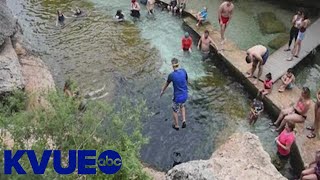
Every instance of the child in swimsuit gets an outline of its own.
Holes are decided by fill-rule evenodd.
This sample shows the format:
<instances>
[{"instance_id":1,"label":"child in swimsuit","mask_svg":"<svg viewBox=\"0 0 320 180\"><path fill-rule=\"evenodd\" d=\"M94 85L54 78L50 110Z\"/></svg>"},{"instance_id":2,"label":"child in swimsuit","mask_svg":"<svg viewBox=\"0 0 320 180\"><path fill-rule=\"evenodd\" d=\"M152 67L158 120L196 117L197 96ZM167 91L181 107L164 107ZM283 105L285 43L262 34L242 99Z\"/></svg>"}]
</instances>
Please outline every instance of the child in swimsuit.
<instances>
[{"instance_id":1,"label":"child in swimsuit","mask_svg":"<svg viewBox=\"0 0 320 180\"><path fill-rule=\"evenodd\" d=\"M271 93L273 84L272 77L271 73L267 73L269 74L266 74L266 78L263 84L264 84L264 88L265 89L261 90L261 92L263 96Z\"/></svg>"},{"instance_id":2,"label":"child in swimsuit","mask_svg":"<svg viewBox=\"0 0 320 180\"><path fill-rule=\"evenodd\" d=\"M262 111L264 110L264 105L262 101L262 95L260 91L257 96L253 101L249 115L249 123L250 125L254 125Z\"/></svg>"}]
</instances>

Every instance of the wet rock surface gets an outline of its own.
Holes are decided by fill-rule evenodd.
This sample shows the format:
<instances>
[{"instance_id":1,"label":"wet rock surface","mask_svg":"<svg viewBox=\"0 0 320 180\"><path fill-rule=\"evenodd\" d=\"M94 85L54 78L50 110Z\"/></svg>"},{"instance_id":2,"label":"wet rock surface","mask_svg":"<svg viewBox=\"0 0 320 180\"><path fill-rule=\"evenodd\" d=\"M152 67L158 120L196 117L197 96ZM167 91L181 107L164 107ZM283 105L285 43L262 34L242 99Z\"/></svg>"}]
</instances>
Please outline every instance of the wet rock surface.
<instances>
[{"instance_id":1,"label":"wet rock surface","mask_svg":"<svg viewBox=\"0 0 320 180\"><path fill-rule=\"evenodd\" d=\"M269 47L276 50L277 49L281 48L283 46L287 43L288 43L289 39L289 34L287 33L280 33L280 34L276 36L273 40L271 40L268 44Z\"/></svg>"},{"instance_id":2,"label":"wet rock surface","mask_svg":"<svg viewBox=\"0 0 320 180\"><path fill-rule=\"evenodd\" d=\"M276 169L271 163L271 159L267 152L265 152L259 139L257 136L250 133L236 133L230 137L228 141L213 153L212 157L208 160L201 160L184 163L176 166L167 172L166 178L167 180L188 179L192 180L205 179L211 180L214 179L243 179L250 180L257 179L272 180L285 179Z\"/></svg>"},{"instance_id":3,"label":"wet rock surface","mask_svg":"<svg viewBox=\"0 0 320 180\"><path fill-rule=\"evenodd\" d=\"M257 17L261 32L265 34L269 34L285 32L286 30L286 28L283 22L278 19L277 19L276 15L272 12L261 12L263 13L259 13Z\"/></svg>"},{"instance_id":4,"label":"wet rock surface","mask_svg":"<svg viewBox=\"0 0 320 180\"><path fill-rule=\"evenodd\" d=\"M17 55L15 51L12 46L11 39L7 38L4 43L2 48L0 51L0 94L11 92L17 89L23 89L24 85L24 80L21 71L21 65L19 64L19 60Z\"/></svg>"},{"instance_id":5,"label":"wet rock surface","mask_svg":"<svg viewBox=\"0 0 320 180\"><path fill-rule=\"evenodd\" d=\"M13 16L10 11L7 7L5 2L6 1L2 0L0 2L0 25L1 23L0 30L0 46L3 45L6 39L14 34L16 29L16 21L13 17Z\"/></svg>"}]
</instances>

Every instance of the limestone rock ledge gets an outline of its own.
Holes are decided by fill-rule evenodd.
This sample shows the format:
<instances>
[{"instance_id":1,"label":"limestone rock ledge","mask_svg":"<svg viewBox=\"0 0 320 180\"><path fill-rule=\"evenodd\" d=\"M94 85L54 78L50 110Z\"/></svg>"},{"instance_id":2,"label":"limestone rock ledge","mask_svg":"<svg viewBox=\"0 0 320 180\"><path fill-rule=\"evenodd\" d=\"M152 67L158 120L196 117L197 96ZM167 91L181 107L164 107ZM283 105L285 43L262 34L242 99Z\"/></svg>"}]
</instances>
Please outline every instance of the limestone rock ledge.
<instances>
[{"instance_id":1,"label":"limestone rock ledge","mask_svg":"<svg viewBox=\"0 0 320 180\"><path fill-rule=\"evenodd\" d=\"M7 38L0 51L0 94L1 94L14 91L16 89L23 89L24 87L24 79L21 72L21 65L19 64L19 60L17 55L15 51L12 46L11 38Z\"/></svg>"},{"instance_id":2,"label":"limestone rock ledge","mask_svg":"<svg viewBox=\"0 0 320 180\"><path fill-rule=\"evenodd\" d=\"M261 179L266 180L282 180L287 179L282 176L272 164L269 154L265 152L259 139L256 135L246 132L248 133L237 133L231 136L229 140L215 151L209 160L200 160L192 161L178 165L167 172L166 177L167 180L178 180L182 179L191 180L214 180L212 179L221 180L244 180L242 179L251 180Z\"/></svg>"}]
</instances>

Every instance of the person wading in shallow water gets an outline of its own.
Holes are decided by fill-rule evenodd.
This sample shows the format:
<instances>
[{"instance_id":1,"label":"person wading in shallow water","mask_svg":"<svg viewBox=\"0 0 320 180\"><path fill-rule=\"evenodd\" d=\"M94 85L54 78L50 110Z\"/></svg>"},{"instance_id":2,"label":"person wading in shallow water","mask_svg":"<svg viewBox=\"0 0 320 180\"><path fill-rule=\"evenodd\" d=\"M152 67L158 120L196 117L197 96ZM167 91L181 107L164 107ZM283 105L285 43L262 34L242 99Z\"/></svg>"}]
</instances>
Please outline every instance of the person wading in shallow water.
<instances>
[{"instance_id":1,"label":"person wading in shallow water","mask_svg":"<svg viewBox=\"0 0 320 180\"><path fill-rule=\"evenodd\" d=\"M216 50L217 48L217 47L214 41L210 38L209 33L208 29L207 31L206 29L204 33L201 37L198 43L198 46L197 46L200 51L201 49L202 57L202 61L203 61L209 58L210 56L210 45L212 45Z\"/></svg>"},{"instance_id":2,"label":"person wading in shallow water","mask_svg":"<svg viewBox=\"0 0 320 180\"><path fill-rule=\"evenodd\" d=\"M275 141L277 145L277 150L278 148L277 154L281 162L281 167L278 169L282 169L287 162L290 156L291 148L291 146L295 140L295 136L294 132L295 124L290 122L287 122L285 126L285 129L281 132L279 136L275 138Z\"/></svg>"},{"instance_id":3,"label":"person wading in shallow water","mask_svg":"<svg viewBox=\"0 0 320 180\"><path fill-rule=\"evenodd\" d=\"M67 18L61 11L57 10L57 15L56 26L58 26L58 24L62 25L62 26L66 25L64 24L65 18Z\"/></svg>"},{"instance_id":4,"label":"person wading in shallow water","mask_svg":"<svg viewBox=\"0 0 320 180\"><path fill-rule=\"evenodd\" d=\"M131 13L130 15L135 18L140 18L140 7L139 3L135 0L131 0Z\"/></svg>"},{"instance_id":5,"label":"person wading in shallow water","mask_svg":"<svg viewBox=\"0 0 320 180\"><path fill-rule=\"evenodd\" d=\"M188 97L188 86L187 88L188 81L188 77L187 73L183 68L179 68L179 64L178 59L174 58L171 61L174 72L170 73L165 84L162 89L160 94L160 98L164 93L164 92L172 81L174 90L173 104L172 106L174 123L172 126L175 130L179 130L178 119L178 115L179 111L181 111L182 117L182 128L186 128L186 120L185 103Z\"/></svg>"}]
</instances>

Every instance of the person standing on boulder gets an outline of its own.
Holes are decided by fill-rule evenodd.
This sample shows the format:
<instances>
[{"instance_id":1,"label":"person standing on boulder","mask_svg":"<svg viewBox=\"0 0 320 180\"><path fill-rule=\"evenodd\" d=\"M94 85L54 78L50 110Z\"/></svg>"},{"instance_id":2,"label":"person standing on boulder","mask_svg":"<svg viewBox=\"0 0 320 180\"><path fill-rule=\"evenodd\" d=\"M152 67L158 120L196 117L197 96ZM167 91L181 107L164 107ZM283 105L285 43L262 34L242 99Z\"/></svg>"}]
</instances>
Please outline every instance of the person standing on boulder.
<instances>
[{"instance_id":1,"label":"person standing on boulder","mask_svg":"<svg viewBox=\"0 0 320 180\"><path fill-rule=\"evenodd\" d=\"M188 81L188 77L187 73L183 68L179 68L179 64L178 59L174 58L171 61L174 72L170 73L165 84L162 89L160 94L160 98L164 93L164 92L172 81L174 90L173 99L173 103L172 107L173 113L174 123L172 126L175 130L179 130L178 119L178 115L179 111L181 111L182 117L182 128L186 127L185 103L188 97L188 85L187 87Z\"/></svg>"},{"instance_id":2,"label":"person standing on boulder","mask_svg":"<svg viewBox=\"0 0 320 180\"><path fill-rule=\"evenodd\" d=\"M220 6L218 12L218 18L220 26L221 40L221 44L224 44L225 38L225 36L224 36L226 28L230 21L231 20L234 7L232 0L225 0Z\"/></svg>"},{"instance_id":3,"label":"person standing on boulder","mask_svg":"<svg viewBox=\"0 0 320 180\"><path fill-rule=\"evenodd\" d=\"M253 84L257 84L258 80L262 74L263 68L263 66L266 62L269 56L269 52L268 48L262 45L256 45L247 50L246 62L249 64L250 63L252 63L252 68L247 73L246 77L248 78L252 78L255 71L258 65L258 74L257 78L253 83Z\"/></svg>"}]
</instances>

